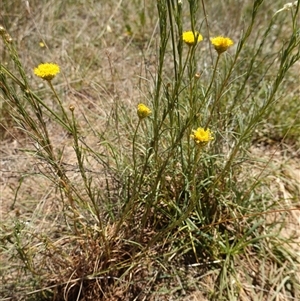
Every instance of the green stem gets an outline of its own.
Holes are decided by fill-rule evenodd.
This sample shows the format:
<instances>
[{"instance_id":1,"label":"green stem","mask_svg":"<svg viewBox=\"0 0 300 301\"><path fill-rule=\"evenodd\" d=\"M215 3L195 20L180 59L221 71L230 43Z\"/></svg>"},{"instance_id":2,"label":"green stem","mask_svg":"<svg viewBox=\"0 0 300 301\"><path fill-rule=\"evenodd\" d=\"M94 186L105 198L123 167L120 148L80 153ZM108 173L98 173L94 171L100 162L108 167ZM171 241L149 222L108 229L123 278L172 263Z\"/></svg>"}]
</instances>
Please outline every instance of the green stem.
<instances>
[{"instance_id":1,"label":"green stem","mask_svg":"<svg viewBox=\"0 0 300 301\"><path fill-rule=\"evenodd\" d=\"M136 177L136 152L135 154L136 144L137 132L141 122L141 118L140 120L139 118L138 123L135 130L132 143L132 154L133 164L133 168L135 175L135 179Z\"/></svg>"},{"instance_id":2,"label":"green stem","mask_svg":"<svg viewBox=\"0 0 300 301\"><path fill-rule=\"evenodd\" d=\"M67 121L68 125L72 125L71 121L69 119L68 115L65 110L59 97L56 91L53 86L51 81L49 81L51 80L47 81L52 91L53 92L56 99L57 100L60 107L62 111L63 115L63 119L65 119Z\"/></svg>"}]
</instances>

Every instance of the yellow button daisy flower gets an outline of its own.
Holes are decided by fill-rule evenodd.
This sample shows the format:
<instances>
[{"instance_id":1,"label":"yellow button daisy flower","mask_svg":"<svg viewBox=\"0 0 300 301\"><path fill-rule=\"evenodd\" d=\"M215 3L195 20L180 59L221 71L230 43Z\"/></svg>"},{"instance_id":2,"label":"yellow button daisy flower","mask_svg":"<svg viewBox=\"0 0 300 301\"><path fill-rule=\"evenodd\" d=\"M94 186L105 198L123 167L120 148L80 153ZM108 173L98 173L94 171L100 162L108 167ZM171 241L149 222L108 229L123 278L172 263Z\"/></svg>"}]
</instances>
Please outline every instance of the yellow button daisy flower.
<instances>
[{"instance_id":1,"label":"yellow button daisy flower","mask_svg":"<svg viewBox=\"0 0 300 301\"><path fill-rule=\"evenodd\" d=\"M182 37L183 40L187 45L192 46L203 40L203 39L202 35L198 32L196 30L193 34L193 31L185 31L187 32L183 32ZM197 38L197 42L196 40Z\"/></svg>"},{"instance_id":2,"label":"yellow button daisy flower","mask_svg":"<svg viewBox=\"0 0 300 301\"><path fill-rule=\"evenodd\" d=\"M60 68L57 64L51 63L45 63L38 65L38 67L34 68L34 74L41 78L45 80L50 81L60 72Z\"/></svg>"},{"instance_id":3,"label":"yellow button daisy flower","mask_svg":"<svg viewBox=\"0 0 300 301\"><path fill-rule=\"evenodd\" d=\"M202 145L206 145L209 141L213 140L214 138L212 135L212 131L211 133L210 129L205 130L204 128L200 127L196 130L192 130L191 138L198 144Z\"/></svg>"},{"instance_id":4,"label":"yellow button daisy flower","mask_svg":"<svg viewBox=\"0 0 300 301\"><path fill-rule=\"evenodd\" d=\"M143 119L149 116L152 112L147 106L141 103L139 105L138 103L137 114L140 119Z\"/></svg>"},{"instance_id":5,"label":"yellow button daisy flower","mask_svg":"<svg viewBox=\"0 0 300 301\"><path fill-rule=\"evenodd\" d=\"M217 37L211 38L211 42L215 49L218 53L219 54L220 54L226 51L229 47L233 45L233 41L229 38L227 37L219 36Z\"/></svg>"}]
</instances>

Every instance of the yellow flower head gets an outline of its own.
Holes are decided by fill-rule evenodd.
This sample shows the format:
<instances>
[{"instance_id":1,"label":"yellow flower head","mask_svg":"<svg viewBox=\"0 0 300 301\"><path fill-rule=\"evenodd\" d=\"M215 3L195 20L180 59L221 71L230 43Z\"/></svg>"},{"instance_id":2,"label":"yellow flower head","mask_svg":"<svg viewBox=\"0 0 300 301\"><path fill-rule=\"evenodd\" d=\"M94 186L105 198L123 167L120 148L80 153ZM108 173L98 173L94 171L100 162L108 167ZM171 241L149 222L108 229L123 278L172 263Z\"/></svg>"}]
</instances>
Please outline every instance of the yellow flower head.
<instances>
[{"instance_id":1,"label":"yellow flower head","mask_svg":"<svg viewBox=\"0 0 300 301\"><path fill-rule=\"evenodd\" d=\"M45 80L50 81L60 72L60 68L57 64L51 63L43 63L45 64L40 64L38 67L34 68L34 74L41 78Z\"/></svg>"},{"instance_id":2,"label":"yellow flower head","mask_svg":"<svg viewBox=\"0 0 300 301\"><path fill-rule=\"evenodd\" d=\"M137 114L140 119L143 119L149 116L152 112L147 106L141 103L139 105L138 103Z\"/></svg>"},{"instance_id":3,"label":"yellow flower head","mask_svg":"<svg viewBox=\"0 0 300 301\"><path fill-rule=\"evenodd\" d=\"M219 54L220 54L226 51L229 47L233 45L233 41L229 38L227 37L219 36L217 37L211 38L211 42L214 47L218 53Z\"/></svg>"},{"instance_id":4,"label":"yellow flower head","mask_svg":"<svg viewBox=\"0 0 300 301\"><path fill-rule=\"evenodd\" d=\"M205 145L210 141L214 139L213 135L212 137L212 133L209 129L205 130L204 128L200 127L196 130L192 130L191 138L194 139L194 140L196 143L204 146Z\"/></svg>"},{"instance_id":5,"label":"yellow flower head","mask_svg":"<svg viewBox=\"0 0 300 301\"><path fill-rule=\"evenodd\" d=\"M199 32L195 31L194 33L191 31L185 31L187 32L183 32L182 37L183 40L187 45L192 46L203 40L203 38L201 34ZM197 38L197 42L196 40Z\"/></svg>"}]
</instances>

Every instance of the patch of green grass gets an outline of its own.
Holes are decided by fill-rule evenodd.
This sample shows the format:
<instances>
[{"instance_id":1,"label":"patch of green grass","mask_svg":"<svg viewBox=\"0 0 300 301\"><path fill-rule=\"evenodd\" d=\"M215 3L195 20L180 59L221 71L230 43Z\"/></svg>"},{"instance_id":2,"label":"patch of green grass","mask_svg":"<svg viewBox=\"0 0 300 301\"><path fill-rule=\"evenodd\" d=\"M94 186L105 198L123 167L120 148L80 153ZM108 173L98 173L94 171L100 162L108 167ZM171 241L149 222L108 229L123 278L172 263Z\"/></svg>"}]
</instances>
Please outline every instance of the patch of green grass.
<instances>
[{"instance_id":1,"label":"patch of green grass","mask_svg":"<svg viewBox=\"0 0 300 301\"><path fill-rule=\"evenodd\" d=\"M5 263L0 273L4 285L0 293L2 299L35 300L181 300L197 291L208 300L286 300L299 298L299 259L297 238L290 227L289 218L298 210L297 187L289 184L282 167L278 170L275 159L277 149L287 149L288 142L297 152L298 113L294 69L300 58L298 24L299 3L283 11L281 1L274 2L272 10L263 0L246 1L241 9L232 2L231 8L196 1L178 2L167 0L141 4L136 1L99 4L89 1L59 3L54 0L44 5L39 21L37 13L42 4L26 8L33 27L27 26L23 15L18 15L17 21L25 27L20 34L13 26L9 31L10 17L19 9L6 3L1 32L4 60L0 62L1 100L11 110L2 113L2 123L20 128L26 140L20 140L22 151L30 157L39 176L23 176L11 184L10 207L2 209L8 217L1 221L1 255ZM60 66L60 72L51 79L37 78L32 71L40 62L54 62ZM219 35L229 36L234 43L221 51L211 39ZM186 43L184 31L201 32L204 39L198 43ZM25 42L30 58L21 48ZM261 150L257 142L266 141ZM15 170L23 170L19 161ZM26 33L32 35L32 40L26 39ZM242 17L234 19L238 11Z\"/></svg>"}]
</instances>

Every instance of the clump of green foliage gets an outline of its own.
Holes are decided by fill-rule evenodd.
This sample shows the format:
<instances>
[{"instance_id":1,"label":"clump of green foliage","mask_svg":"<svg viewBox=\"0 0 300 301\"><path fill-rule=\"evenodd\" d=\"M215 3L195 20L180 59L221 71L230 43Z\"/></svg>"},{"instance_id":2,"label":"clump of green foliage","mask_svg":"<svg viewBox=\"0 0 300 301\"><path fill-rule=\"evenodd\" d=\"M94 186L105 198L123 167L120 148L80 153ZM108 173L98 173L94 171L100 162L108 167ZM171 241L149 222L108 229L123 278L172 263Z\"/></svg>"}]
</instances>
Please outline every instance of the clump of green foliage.
<instances>
[{"instance_id":1,"label":"clump of green foliage","mask_svg":"<svg viewBox=\"0 0 300 301\"><path fill-rule=\"evenodd\" d=\"M192 0L184 4L180 1L160 0L157 5L159 35L155 73L151 73L151 84L145 97L135 110L117 106L112 117L116 128L95 130L90 122L91 131L97 140L97 146L87 143L78 122L80 111L75 105L64 103L61 92L56 89L54 82L62 80L58 73L65 66L53 64L39 65L34 73L46 84L51 100L39 93L24 69L13 39L4 27L0 28L1 36L11 64L0 63L1 97L10 108L10 117L33 143L34 148L29 150L37 162L44 163L41 172L52 182L56 192L55 224L60 230L42 228L37 231L17 218L11 226L9 235L1 237L3 252L8 251L19 266L16 273L27 279L27 285L15 284L19 290L25 290L27 295L51 300L110 300L117 295L124 300L141 300L151 293L152 286L161 286L164 272L169 278L180 277L180 267L205 267L203 272L214 271L215 286L205 295L212 300L235 300L246 291L242 284L241 274L252 277L246 263L271 262L283 271L273 288L273 296L277 296L285 285L289 283L293 295L299 283L295 280L296 258L292 251L288 251L292 238L284 240L280 235L284 222L284 214L292 208L279 208L271 193L266 193L263 172L255 176L245 168L250 160L249 149L254 139L264 126L266 118L274 115L274 110L283 94L282 88L290 70L300 58L297 18L299 3L290 8L290 28L284 42L273 41L273 29L281 13L275 14L254 42L255 26L264 1L255 0L251 8L250 18L239 37L203 37L209 30L210 18L205 16L201 25L198 21L199 11L205 10L205 5ZM76 160L76 177L68 170L63 157L63 149L54 142L49 123L71 140ZM295 108L288 117L295 120ZM279 221L272 216L282 212ZM139 18L145 23L144 10ZM90 169L101 172L101 178ZM291 125L291 137L296 133ZM50 223L53 214L45 218ZM182 291L188 284L181 284ZM266 161L263 171L269 166ZM271 39L274 45L269 49Z\"/></svg>"}]
</instances>

